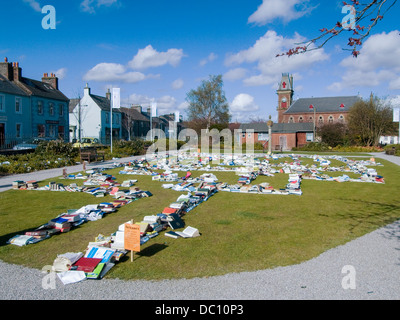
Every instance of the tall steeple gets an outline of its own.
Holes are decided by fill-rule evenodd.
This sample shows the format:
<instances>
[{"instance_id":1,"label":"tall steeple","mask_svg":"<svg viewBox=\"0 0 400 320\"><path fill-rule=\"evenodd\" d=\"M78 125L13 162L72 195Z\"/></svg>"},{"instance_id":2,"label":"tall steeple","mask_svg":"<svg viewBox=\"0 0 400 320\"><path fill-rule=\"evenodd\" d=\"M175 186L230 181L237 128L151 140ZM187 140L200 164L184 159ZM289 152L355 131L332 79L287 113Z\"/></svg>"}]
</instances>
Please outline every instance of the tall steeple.
<instances>
[{"instance_id":1,"label":"tall steeple","mask_svg":"<svg viewBox=\"0 0 400 320\"><path fill-rule=\"evenodd\" d=\"M293 76L288 73L283 73L282 76L277 92L278 96L278 123L282 123L283 119L283 115L286 110L290 107L293 101L293 96L294 92L293 87Z\"/></svg>"}]
</instances>

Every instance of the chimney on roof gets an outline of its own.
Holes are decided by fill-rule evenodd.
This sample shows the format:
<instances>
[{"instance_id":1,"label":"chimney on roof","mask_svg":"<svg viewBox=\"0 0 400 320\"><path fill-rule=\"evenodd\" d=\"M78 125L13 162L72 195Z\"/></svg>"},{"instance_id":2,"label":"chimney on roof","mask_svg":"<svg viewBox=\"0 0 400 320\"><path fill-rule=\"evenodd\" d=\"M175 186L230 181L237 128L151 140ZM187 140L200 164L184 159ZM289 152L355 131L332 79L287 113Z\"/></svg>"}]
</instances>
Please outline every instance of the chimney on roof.
<instances>
[{"instance_id":1,"label":"chimney on roof","mask_svg":"<svg viewBox=\"0 0 400 320\"><path fill-rule=\"evenodd\" d=\"M109 100L111 100L111 93L109 87L106 93L106 98Z\"/></svg>"},{"instance_id":2,"label":"chimney on roof","mask_svg":"<svg viewBox=\"0 0 400 320\"><path fill-rule=\"evenodd\" d=\"M142 107L139 105L132 105L131 108L139 112L140 113L142 113Z\"/></svg>"},{"instance_id":3,"label":"chimney on roof","mask_svg":"<svg viewBox=\"0 0 400 320\"><path fill-rule=\"evenodd\" d=\"M44 73L42 80L43 83L46 83L50 85L55 89L57 90L59 89L58 84L58 79L54 73L52 73L51 72L50 77L48 73Z\"/></svg>"},{"instance_id":4,"label":"chimney on roof","mask_svg":"<svg viewBox=\"0 0 400 320\"><path fill-rule=\"evenodd\" d=\"M14 80L13 79L13 72L12 63L9 63L7 57L5 57L4 62L1 62L0 65L0 74L2 75L10 81Z\"/></svg>"},{"instance_id":5,"label":"chimney on roof","mask_svg":"<svg viewBox=\"0 0 400 320\"><path fill-rule=\"evenodd\" d=\"M86 83L86 87L84 89L84 96L89 96L91 93L91 89L89 87L88 83Z\"/></svg>"},{"instance_id":6,"label":"chimney on roof","mask_svg":"<svg viewBox=\"0 0 400 320\"><path fill-rule=\"evenodd\" d=\"M13 80L16 81L20 81L21 79L22 70L19 66L19 62L16 62L12 64L13 68Z\"/></svg>"}]
</instances>

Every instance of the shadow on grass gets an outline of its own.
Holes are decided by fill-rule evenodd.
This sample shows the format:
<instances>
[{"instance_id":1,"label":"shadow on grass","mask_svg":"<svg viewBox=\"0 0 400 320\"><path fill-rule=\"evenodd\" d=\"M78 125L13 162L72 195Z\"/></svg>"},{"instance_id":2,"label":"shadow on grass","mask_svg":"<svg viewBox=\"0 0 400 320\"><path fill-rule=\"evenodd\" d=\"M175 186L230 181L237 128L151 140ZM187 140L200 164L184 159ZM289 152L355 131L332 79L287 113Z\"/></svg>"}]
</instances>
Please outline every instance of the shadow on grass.
<instances>
[{"instance_id":1,"label":"shadow on grass","mask_svg":"<svg viewBox=\"0 0 400 320\"><path fill-rule=\"evenodd\" d=\"M400 241L400 223L396 223L390 228L386 226L394 223L396 220L400 219L400 202L398 201L391 203L387 203L376 201L372 201L348 199L339 199L344 202L356 202L362 205L363 211L344 211L337 215L344 219L349 219L351 220L349 232L352 233L358 228L367 226L379 228L380 227L387 227L386 237L391 238L396 237L396 239Z\"/></svg>"},{"instance_id":2,"label":"shadow on grass","mask_svg":"<svg viewBox=\"0 0 400 320\"><path fill-rule=\"evenodd\" d=\"M156 243L147 247L140 252L136 253L137 256L142 257L150 257L167 248L168 246L164 244L160 244Z\"/></svg>"}]
</instances>

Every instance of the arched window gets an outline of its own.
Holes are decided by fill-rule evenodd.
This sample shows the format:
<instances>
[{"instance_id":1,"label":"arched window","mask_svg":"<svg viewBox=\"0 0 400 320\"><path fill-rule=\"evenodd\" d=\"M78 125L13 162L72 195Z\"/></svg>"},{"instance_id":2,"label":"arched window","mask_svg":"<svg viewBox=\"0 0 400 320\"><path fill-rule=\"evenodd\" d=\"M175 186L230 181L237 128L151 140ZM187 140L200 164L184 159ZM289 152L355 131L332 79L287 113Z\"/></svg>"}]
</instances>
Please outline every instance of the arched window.
<instances>
[{"instance_id":1,"label":"arched window","mask_svg":"<svg viewBox=\"0 0 400 320\"><path fill-rule=\"evenodd\" d=\"M342 115L340 115L338 119L339 122L343 123L344 121L344 116Z\"/></svg>"},{"instance_id":2,"label":"arched window","mask_svg":"<svg viewBox=\"0 0 400 320\"><path fill-rule=\"evenodd\" d=\"M324 119L323 116L319 116L318 122L319 124L323 124L324 123Z\"/></svg>"},{"instance_id":3,"label":"arched window","mask_svg":"<svg viewBox=\"0 0 400 320\"><path fill-rule=\"evenodd\" d=\"M310 116L309 118L309 122L311 122L312 123L314 119L313 116Z\"/></svg>"},{"instance_id":4,"label":"arched window","mask_svg":"<svg viewBox=\"0 0 400 320\"><path fill-rule=\"evenodd\" d=\"M294 118L291 116L289 119L289 123L294 123Z\"/></svg>"},{"instance_id":5,"label":"arched window","mask_svg":"<svg viewBox=\"0 0 400 320\"><path fill-rule=\"evenodd\" d=\"M329 116L328 121L331 125L334 121L334 118L331 114L331 116Z\"/></svg>"},{"instance_id":6,"label":"arched window","mask_svg":"<svg viewBox=\"0 0 400 320\"><path fill-rule=\"evenodd\" d=\"M304 120L303 116L300 116L298 120L300 122L298 123L303 123L304 121Z\"/></svg>"}]
</instances>

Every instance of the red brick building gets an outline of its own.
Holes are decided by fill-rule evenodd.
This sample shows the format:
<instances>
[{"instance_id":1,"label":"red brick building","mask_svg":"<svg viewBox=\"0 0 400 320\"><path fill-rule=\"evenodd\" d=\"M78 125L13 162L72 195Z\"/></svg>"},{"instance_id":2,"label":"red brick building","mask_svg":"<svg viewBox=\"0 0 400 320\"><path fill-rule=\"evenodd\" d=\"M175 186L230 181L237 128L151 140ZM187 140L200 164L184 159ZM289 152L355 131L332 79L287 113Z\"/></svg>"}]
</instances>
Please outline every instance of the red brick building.
<instances>
[{"instance_id":1,"label":"red brick building","mask_svg":"<svg viewBox=\"0 0 400 320\"><path fill-rule=\"evenodd\" d=\"M321 97L303 98L293 101L293 96L294 92L293 85L293 77L288 74L283 74L277 93L278 97L278 123L306 123L304 122L314 123L314 116L316 127L329 123L341 122L345 123L350 109L355 103L361 99L360 97L356 96Z\"/></svg>"},{"instance_id":2,"label":"red brick building","mask_svg":"<svg viewBox=\"0 0 400 320\"><path fill-rule=\"evenodd\" d=\"M295 147L300 147L315 140L314 133L317 127L325 124L339 122L345 123L350 109L361 98L357 96L348 96L308 98L303 98L293 101L294 92L293 77L287 73L283 73L277 92L278 98L278 123L274 124L272 130L271 144L273 150L290 150ZM267 123L257 123L253 124L243 124L240 128L242 131L242 143L253 141L260 142L267 147L270 140L268 134L268 128ZM250 130L254 130L253 136ZM246 134L246 130L250 132Z\"/></svg>"}]
</instances>

